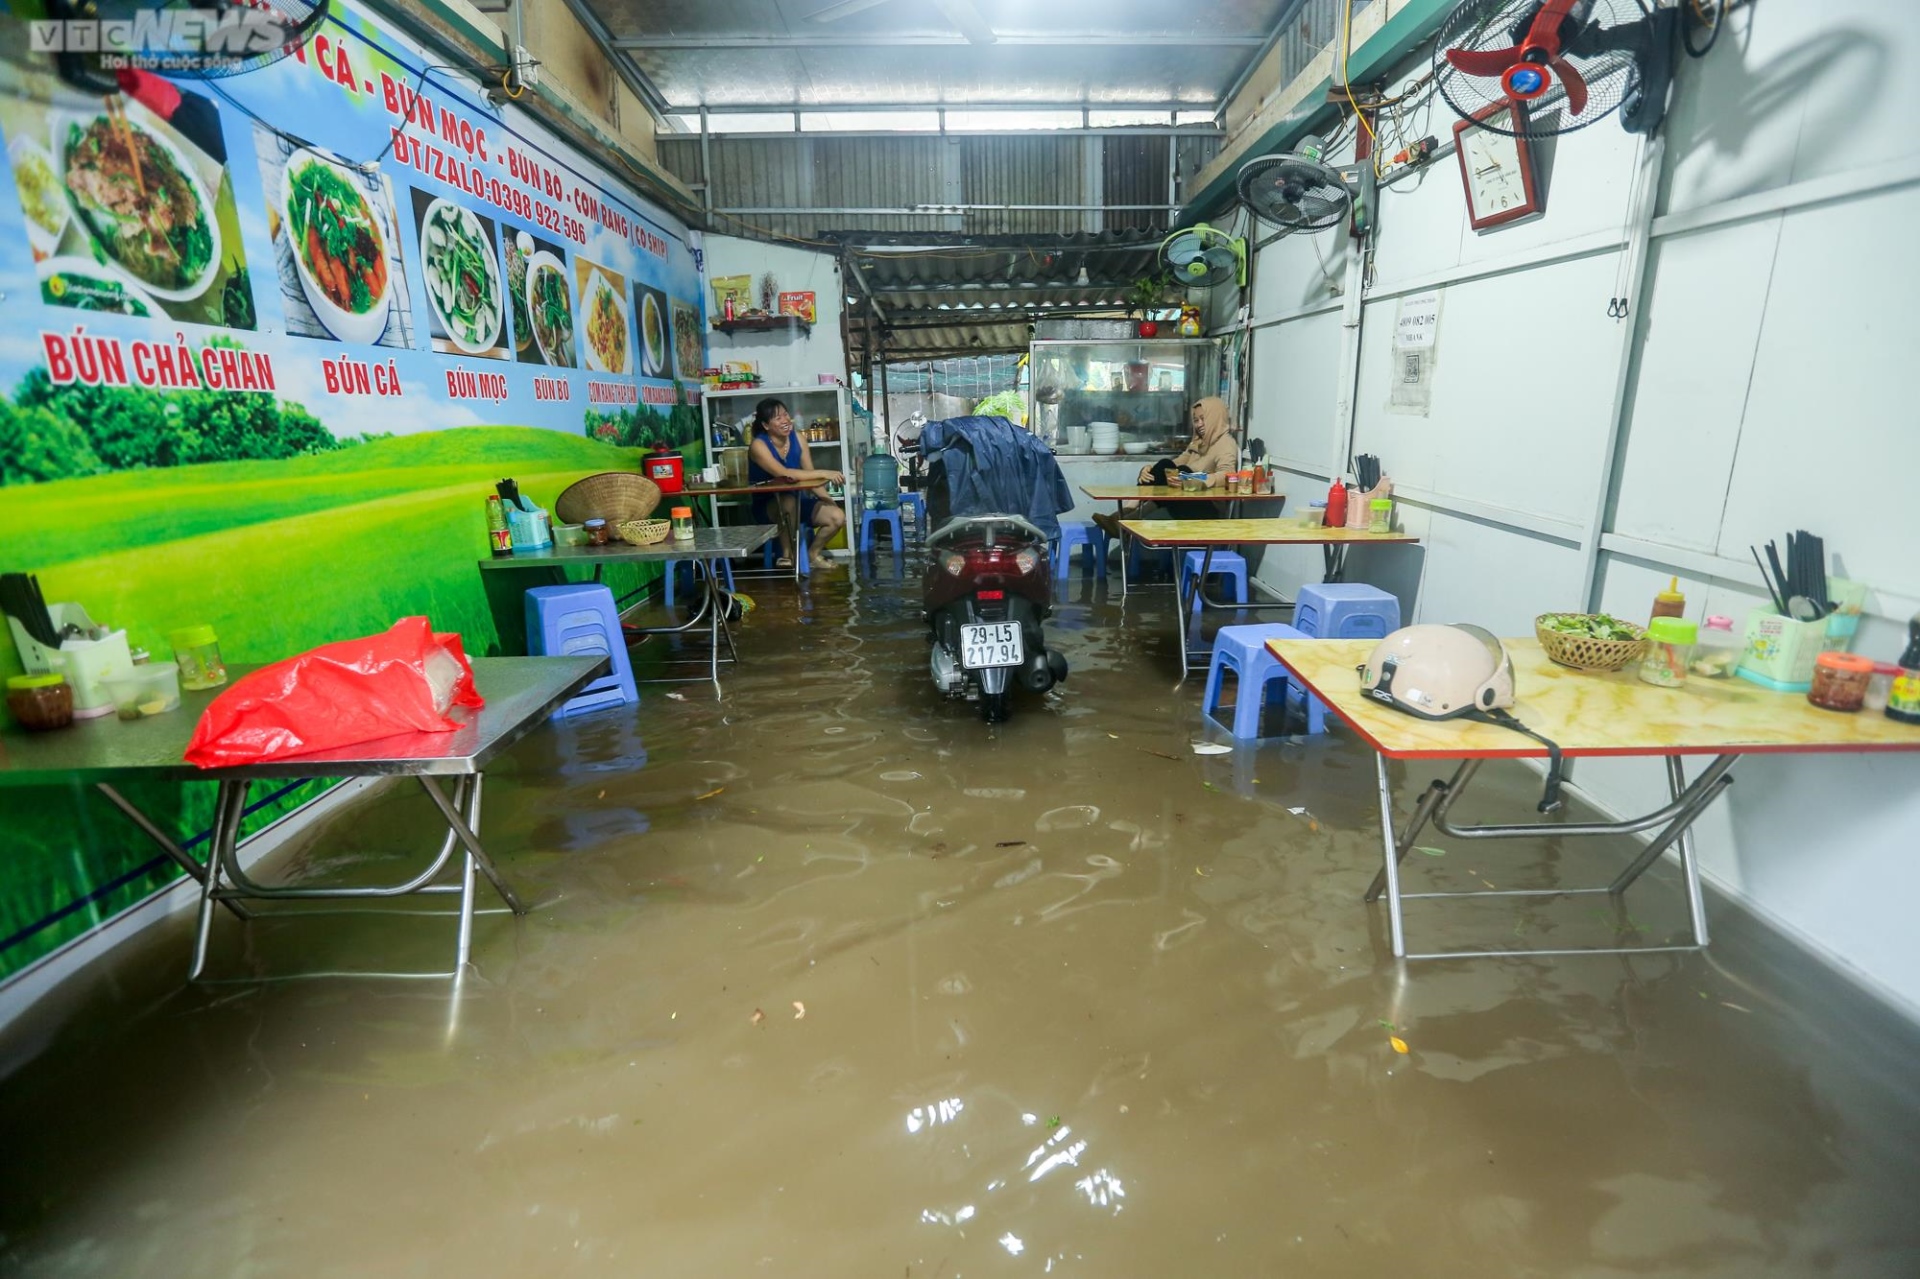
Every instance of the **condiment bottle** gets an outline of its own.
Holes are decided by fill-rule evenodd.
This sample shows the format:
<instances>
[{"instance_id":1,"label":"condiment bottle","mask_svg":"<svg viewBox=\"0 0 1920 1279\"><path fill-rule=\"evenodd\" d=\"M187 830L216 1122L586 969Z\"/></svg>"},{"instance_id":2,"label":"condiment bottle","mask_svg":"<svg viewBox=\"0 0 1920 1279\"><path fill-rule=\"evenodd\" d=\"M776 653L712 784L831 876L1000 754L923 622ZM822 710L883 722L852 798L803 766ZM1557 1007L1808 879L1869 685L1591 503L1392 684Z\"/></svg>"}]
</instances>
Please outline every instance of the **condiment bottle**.
<instances>
[{"instance_id":1,"label":"condiment bottle","mask_svg":"<svg viewBox=\"0 0 1920 1279\"><path fill-rule=\"evenodd\" d=\"M214 628L208 625L198 625L175 629L169 636L178 666L178 679L181 687L190 690L204 690L224 685L228 678Z\"/></svg>"},{"instance_id":2,"label":"condiment bottle","mask_svg":"<svg viewBox=\"0 0 1920 1279\"><path fill-rule=\"evenodd\" d=\"M1331 528L1340 528L1345 526L1347 518L1348 494L1342 478L1336 477L1330 488L1327 500L1325 526Z\"/></svg>"},{"instance_id":3,"label":"condiment bottle","mask_svg":"<svg viewBox=\"0 0 1920 1279\"><path fill-rule=\"evenodd\" d=\"M1375 498L1368 503L1370 514L1368 529L1372 534L1387 534L1391 532L1391 524L1392 500L1385 498Z\"/></svg>"},{"instance_id":4,"label":"condiment bottle","mask_svg":"<svg viewBox=\"0 0 1920 1279\"><path fill-rule=\"evenodd\" d=\"M671 507L671 538L677 541L691 541L694 537L693 517L691 508L686 506Z\"/></svg>"},{"instance_id":5,"label":"condiment bottle","mask_svg":"<svg viewBox=\"0 0 1920 1279\"><path fill-rule=\"evenodd\" d=\"M1920 724L1920 612L1909 623L1910 642L1899 661L1901 672L1893 681L1885 711L1887 718L1910 724Z\"/></svg>"},{"instance_id":6,"label":"condiment bottle","mask_svg":"<svg viewBox=\"0 0 1920 1279\"><path fill-rule=\"evenodd\" d=\"M1677 576L1670 579L1669 587L1656 595L1650 618L1671 617L1680 617L1684 614L1686 599L1683 593L1678 589Z\"/></svg>"},{"instance_id":7,"label":"condiment bottle","mask_svg":"<svg viewBox=\"0 0 1920 1279\"><path fill-rule=\"evenodd\" d=\"M1893 680L1899 676L1901 668L1891 663L1875 663L1863 702L1863 709L1870 711L1885 711L1889 703Z\"/></svg>"},{"instance_id":8,"label":"condiment bottle","mask_svg":"<svg viewBox=\"0 0 1920 1279\"><path fill-rule=\"evenodd\" d=\"M509 556L512 551L511 535L503 501L498 494L489 494L486 499L486 516L493 557Z\"/></svg>"}]
</instances>

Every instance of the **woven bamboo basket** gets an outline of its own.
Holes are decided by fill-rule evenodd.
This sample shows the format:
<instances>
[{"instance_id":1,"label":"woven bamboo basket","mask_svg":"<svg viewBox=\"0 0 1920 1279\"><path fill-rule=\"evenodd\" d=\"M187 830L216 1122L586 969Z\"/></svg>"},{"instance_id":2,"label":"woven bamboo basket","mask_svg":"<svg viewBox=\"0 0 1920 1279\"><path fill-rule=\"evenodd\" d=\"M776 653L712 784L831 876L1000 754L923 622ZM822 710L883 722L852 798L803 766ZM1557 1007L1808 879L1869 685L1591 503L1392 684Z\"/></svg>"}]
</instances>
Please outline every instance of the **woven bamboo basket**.
<instances>
[{"instance_id":1,"label":"woven bamboo basket","mask_svg":"<svg viewBox=\"0 0 1920 1279\"><path fill-rule=\"evenodd\" d=\"M1644 629L1605 615L1577 614L1546 614L1535 618L1536 636L1548 658L1555 663L1575 670L1609 672L1623 669L1643 655L1646 643ZM1638 637L1630 640L1604 640L1586 636L1570 635L1550 628L1546 624L1551 618L1599 617L1634 632Z\"/></svg>"},{"instance_id":2,"label":"woven bamboo basket","mask_svg":"<svg viewBox=\"0 0 1920 1279\"><path fill-rule=\"evenodd\" d=\"M603 472L576 481L561 493L554 505L554 514L561 523L577 524L591 518L605 519L610 525L623 521L647 519L660 504L663 497L658 486L644 475L628 472Z\"/></svg>"},{"instance_id":3,"label":"woven bamboo basket","mask_svg":"<svg viewBox=\"0 0 1920 1279\"><path fill-rule=\"evenodd\" d=\"M647 546L661 542L669 535L672 521L651 519L620 520L614 527L620 539L633 546Z\"/></svg>"}]
</instances>

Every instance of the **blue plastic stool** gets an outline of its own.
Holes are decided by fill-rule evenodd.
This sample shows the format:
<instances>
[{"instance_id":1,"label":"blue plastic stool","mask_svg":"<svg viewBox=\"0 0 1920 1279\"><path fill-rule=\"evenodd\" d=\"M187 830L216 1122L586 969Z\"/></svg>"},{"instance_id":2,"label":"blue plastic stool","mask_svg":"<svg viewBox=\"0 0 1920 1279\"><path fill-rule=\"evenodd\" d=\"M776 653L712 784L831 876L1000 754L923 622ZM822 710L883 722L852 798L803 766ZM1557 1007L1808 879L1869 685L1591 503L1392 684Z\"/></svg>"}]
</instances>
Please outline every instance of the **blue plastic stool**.
<instances>
[{"instance_id":1,"label":"blue plastic stool","mask_svg":"<svg viewBox=\"0 0 1920 1279\"><path fill-rule=\"evenodd\" d=\"M1077 546L1086 548L1081 564L1103 579L1107 574L1107 535L1091 522L1077 521L1060 521L1061 535L1054 547L1054 577L1067 578L1073 549Z\"/></svg>"},{"instance_id":2,"label":"blue plastic stool","mask_svg":"<svg viewBox=\"0 0 1920 1279\"><path fill-rule=\"evenodd\" d=\"M1243 556L1231 550L1215 549L1209 562L1205 551L1188 551L1183 558L1178 584L1183 591L1188 579L1206 564L1209 576L1219 575L1229 577L1234 584L1234 602L1245 605L1248 601L1248 581L1247 566ZM1197 613L1202 609L1201 596L1197 591L1191 609Z\"/></svg>"},{"instance_id":3,"label":"blue plastic stool","mask_svg":"<svg viewBox=\"0 0 1920 1279\"><path fill-rule=\"evenodd\" d=\"M916 535L924 538L927 531L927 511L924 497L921 493L902 491L899 496L899 506L902 511L912 510Z\"/></svg>"},{"instance_id":4,"label":"blue plastic stool","mask_svg":"<svg viewBox=\"0 0 1920 1279\"><path fill-rule=\"evenodd\" d=\"M1308 637L1331 639L1379 639L1400 627L1400 609L1397 597L1367 584L1317 583L1302 585L1297 593L1293 624Z\"/></svg>"},{"instance_id":5,"label":"blue plastic stool","mask_svg":"<svg viewBox=\"0 0 1920 1279\"><path fill-rule=\"evenodd\" d=\"M674 605L677 579L681 568L689 570L691 584L697 581L698 571L697 560L666 561L663 579L663 603L670 608ZM720 563L727 590L731 593L735 588L732 561L723 559Z\"/></svg>"},{"instance_id":6,"label":"blue plastic stool","mask_svg":"<svg viewBox=\"0 0 1920 1279\"><path fill-rule=\"evenodd\" d=\"M903 536L899 509L879 509L869 506L862 511L859 545L860 554L864 555L873 551L873 526L877 523L886 523L890 529L892 551L896 556L903 552Z\"/></svg>"},{"instance_id":7,"label":"blue plastic stool","mask_svg":"<svg viewBox=\"0 0 1920 1279\"><path fill-rule=\"evenodd\" d=\"M1203 701L1203 713L1214 719L1219 706L1224 672L1229 667L1236 672L1237 682L1231 734L1237 740L1251 740L1259 738L1260 720L1269 684L1280 682L1283 701L1290 681L1286 668L1265 648L1266 640L1308 638L1294 626L1279 623L1222 627L1215 635L1210 666ZM1308 733L1324 733L1325 705L1309 695L1306 699Z\"/></svg>"},{"instance_id":8,"label":"blue plastic stool","mask_svg":"<svg viewBox=\"0 0 1920 1279\"><path fill-rule=\"evenodd\" d=\"M524 600L528 652L536 656L604 655L610 659L611 673L593 681L554 712L555 719L640 701L613 594L605 584L581 583L527 589Z\"/></svg>"}]
</instances>

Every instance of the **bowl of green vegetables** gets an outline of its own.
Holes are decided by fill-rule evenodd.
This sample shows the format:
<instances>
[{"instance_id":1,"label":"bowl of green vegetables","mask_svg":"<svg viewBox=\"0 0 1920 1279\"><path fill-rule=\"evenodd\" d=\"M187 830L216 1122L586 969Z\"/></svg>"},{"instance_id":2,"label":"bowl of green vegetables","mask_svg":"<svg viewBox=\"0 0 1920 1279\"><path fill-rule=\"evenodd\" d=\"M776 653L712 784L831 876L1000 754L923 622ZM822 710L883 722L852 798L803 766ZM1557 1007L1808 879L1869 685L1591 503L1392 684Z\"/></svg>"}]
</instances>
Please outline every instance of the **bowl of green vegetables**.
<instances>
[{"instance_id":1,"label":"bowl of green vegetables","mask_svg":"<svg viewBox=\"0 0 1920 1279\"><path fill-rule=\"evenodd\" d=\"M1623 669L1643 655L1646 639L1645 629L1604 614L1548 613L1535 618L1536 636L1548 658L1558 665L1581 671L1611 672Z\"/></svg>"}]
</instances>

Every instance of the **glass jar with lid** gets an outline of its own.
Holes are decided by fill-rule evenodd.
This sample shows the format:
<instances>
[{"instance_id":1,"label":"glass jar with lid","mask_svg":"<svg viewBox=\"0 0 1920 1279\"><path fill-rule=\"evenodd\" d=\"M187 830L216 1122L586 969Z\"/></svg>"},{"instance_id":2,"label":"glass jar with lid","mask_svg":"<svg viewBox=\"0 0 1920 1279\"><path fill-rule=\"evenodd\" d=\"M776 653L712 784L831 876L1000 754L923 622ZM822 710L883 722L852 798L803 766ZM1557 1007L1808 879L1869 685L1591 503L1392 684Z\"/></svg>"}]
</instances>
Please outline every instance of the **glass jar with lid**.
<instances>
[{"instance_id":1,"label":"glass jar with lid","mask_svg":"<svg viewBox=\"0 0 1920 1279\"><path fill-rule=\"evenodd\" d=\"M175 629L169 636L179 668L179 687L190 690L203 690L221 686L227 682L227 674L214 628L206 624Z\"/></svg>"},{"instance_id":2,"label":"glass jar with lid","mask_svg":"<svg viewBox=\"0 0 1920 1279\"><path fill-rule=\"evenodd\" d=\"M1698 637L1698 629L1695 623L1676 617L1658 617L1651 620L1647 629L1647 646L1638 670L1638 676L1644 682L1661 687L1679 687L1685 683L1690 659Z\"/></svg>"},{"instance_id":3,"label":"glass jar with lid","mask_svg":"<svg viewBox=\"0 0 1920 1279\"><path fill-rule=\"evenodd\" d=\"M62 674L56 673L15 675L6 680L6 698L8 710L24 729L35 732L52 730L69 726L73 720L73 689Z\"/></svg>"}]
</instances>

